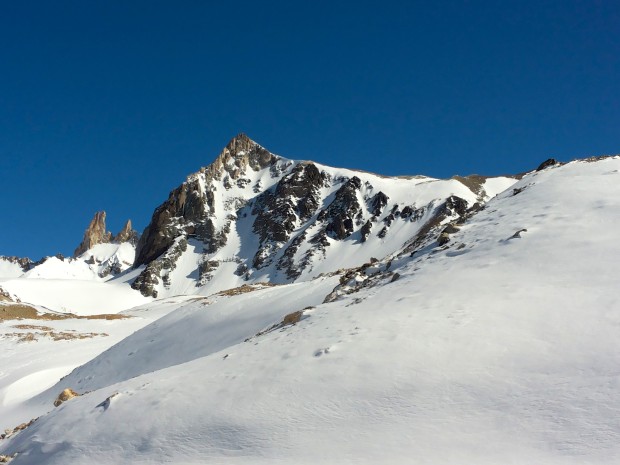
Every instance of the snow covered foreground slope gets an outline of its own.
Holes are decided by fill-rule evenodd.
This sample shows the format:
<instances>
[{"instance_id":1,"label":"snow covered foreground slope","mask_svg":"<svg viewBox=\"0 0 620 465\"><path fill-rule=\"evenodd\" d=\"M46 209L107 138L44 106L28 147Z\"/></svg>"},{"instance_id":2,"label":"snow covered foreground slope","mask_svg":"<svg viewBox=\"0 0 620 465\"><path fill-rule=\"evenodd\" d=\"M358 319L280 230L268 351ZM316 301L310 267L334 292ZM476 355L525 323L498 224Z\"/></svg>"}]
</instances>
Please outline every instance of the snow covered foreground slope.
<instances>
[{"instance_id":1,"label":"snow covered foreground slope","mask_svg":"<svg viewBox=\"0 0 620 465\"><path fill-rule=\"evenodd\" d=\"M111 348L26 404L48 405L65 386L85 394L55 408L20 433L0 443L0 454L17 454L12 464L225 463L422 463L445 464L617 463L620 459L620 337L620 304L617 293L620 214L620 159L616 157L594 162L575 162L528 175L464 223L444 242L393 259L387 272L383 263L374 267L380 273L365 286L330 303L319 304L337 277L270 288L238 295L214 297L210 306L203 299L187 303ZM304 311L300 322L255 335L306 304L315 307Z\"/></svg>"}]
</instances>

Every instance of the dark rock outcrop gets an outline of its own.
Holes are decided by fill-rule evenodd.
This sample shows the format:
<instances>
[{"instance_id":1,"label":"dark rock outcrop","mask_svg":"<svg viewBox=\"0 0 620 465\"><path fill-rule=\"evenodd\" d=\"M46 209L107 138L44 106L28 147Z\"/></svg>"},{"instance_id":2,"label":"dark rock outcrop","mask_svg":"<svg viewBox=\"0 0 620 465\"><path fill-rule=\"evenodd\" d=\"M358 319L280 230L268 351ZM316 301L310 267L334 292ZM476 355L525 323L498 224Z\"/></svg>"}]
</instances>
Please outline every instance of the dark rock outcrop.
<instances>
[{"instance_id":1,"label":"dark rock outcrop","mask_svg":"<svg viewBox=\"0 0 620 465\"><path fill-rule=\"evenodd\" d=\"M361 181L357 176L353 176L337 191L334 200L324 212L322 219L327 222L326 231L328 235L335 239L342 240L350 236L354 229L355 220L361 218L361 206L358 200L357 194L361 186Z\"/></svg>"},{"instance_id":2,"label":"dark rock outcrop","mask_svg":"<svg viewBox=\"0 0 620 465\"><path fill-rule=\"evenodd\" d=\"M372 223L369 219L362 227L360 231L361 235L361 242L365 242L370 234L372 227Z\"/></svg>"},{"instance_id":3,"label":"dark rock outcrop","mask_svg":"<svg viewBox=\"0 0 620 465\"><path fill-rule=\"evenodd\" d=\"M270 263L275 251L280 248L282 244L289 240L290 235L296 226L308 220L316 213L321 201L320 190L325 184L327 176L312 163L299 163L291 172L280 180L273 191L267 191L258 198L251 213L256 216L253 226L253 232L259 236L260 246L253 259L254 268L259 269ZM288 250L289 257L296 249L293 243L292 248Z\"/></svg>"},{"instance_id":4,"label":"dark rock outcrop","mask_svg":"<svg viewBox=\"0 0 620 465\"><path fill-rule=\"evenodd\" d=\"M380 215L387 204L389 199L389 197L382 192L378 192L372 199L370 203L370 211L372 215L376 217Z\"/></svg>"},{"instance_id":5,"label":"dark rock outcrop","mask_svg":"<svg viewBox=\"0 0 620 465\"><path fill-rule=\"evenodd\" d=\"M177 261L180 257L187 249L188 244L186 238L182 237L173 242L172 246L166 252L156 259L148 263L145 269L136 279L132 284L132 288L138 290L145 296L157 297L158 293L155 287L161 280L165 288L170 286L169 273L176 268Z\"/></svg>"},{"instance_id":6,"label":"dark rock outcrop","mask_svg":"<svg viewBox=\"0 0 620 465\"><path fill-rule=\"evenodd\" d=\"M427 211L432 211L432 214L429 218L418 231L407 243L399 255L400 256L407 254L413 255L423 247L428 245L435 241L441 246L446 245L450 240L450 235L460 229L454 224L460 224L471 215L480 210L480 206L477 202L468 210L468 201L456 196L450 196L437 207L432 203L426 207ZM424 209L420 213L421 218L424 213ZM450 223L445 225L447 219Z\"/></svg>"},{"instance_id":7,"label":"dark rock outcrop","mask_svg":"<svg viewBox=\"0 0 620 465\"><path fill-rule=\"evenodd\" d=\"M548 159L539 165L539 167L535 170L537 171L541 171L549 167L559 164L560 163L556 160L552 158Z\"/></svg>"}]
</instances>

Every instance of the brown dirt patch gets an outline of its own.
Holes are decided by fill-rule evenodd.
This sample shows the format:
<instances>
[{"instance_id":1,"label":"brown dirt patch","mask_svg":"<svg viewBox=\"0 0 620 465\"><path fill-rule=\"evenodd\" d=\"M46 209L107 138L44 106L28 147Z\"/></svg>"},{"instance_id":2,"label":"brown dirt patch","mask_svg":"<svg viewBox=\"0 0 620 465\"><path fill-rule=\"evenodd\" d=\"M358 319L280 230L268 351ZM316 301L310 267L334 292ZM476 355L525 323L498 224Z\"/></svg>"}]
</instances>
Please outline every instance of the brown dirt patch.
<instances>
[{"instance_id":1,"label":"brown dirt patch","mask_svg":"<svg viewBox=\"0 0 620 465\"><path fill-rule=\"evenodd\" d=\"M5 339L17 339L18 343L36 342L41 339L46 338L52 339L54 341L74 340L78 339L79 340L97 337L107 337L108 333L80 333L72 330L64 331L55 331L50 328L50 330L35 331L29 332L13 332L0 334L0 338Z\"/></svg>"},{"instance_id":2,"label":"brown dirt patch","mask_svg":"<svg viewBox=\"0 0 620 465\"><path fill-rule=\"evenodd\" d=\"M14 328L26 330L34 330L49 331L53 331L53 328L46 326L35 325L23 324L20 324L16 325L11 326Z\"/></svg>"},{"instance_id":3,"label":"brown dirt patch","mask_svg":"<svg viewBox=\"0 0 620 465\"><path fill-rule=\"evenodd\" d=\"M295 325L302 320L303 315L304 311L313 309L314 307L310 306L301 310L293 312L284 316L282 322L275 324L268 328L255 334L254 336L246 339L245 342L247 342L256 337L259 337L276 330L285 328L289 326Z\"/></svg>"},{"instance_id":4,"label":"brown dirt patch","mask_svg":"<svg viewBox=\"0 0 620 465\"><path fill-rule=\"evenodd\" d=\"M455 176L452 178L460 182L473 192L478 198L478 200L483 200L485 193L483 186L487 178L488 177L477 175L470 175L468 176Z\"/></svg>"},{"instance_id":5,"label":"brown dirt patch","mask_svg":"<svg viewBox=\"0 0 620 465\"><path fill-rule=\"evenodd\" d=\"M15 304L11 305L6 305L0 306L0 320L27 319L38 319L39 314L35 308L27 305L19 304Z\"/></svg>"},{"instance_id":6,"label":"brown dirt patch","mask_svg":"<svg viewBox=\"0 0 620 465\"><path fill-rule=\"evenodd\" d=\"M36 320L45 320L49 321L54 320L77 319L84 319L95 320L97 319L112 320L131 318L130 316L118 314L101 314L82 316L69 313L58 313L40 312L35 308L29 305L18 303L10 304L0 305L0 321L29 319Z\"/></svg>"},{"instance_id":7,"label":"brown dirt patch","mask_svg":"<svg viewBox=\"0 0 620 465\"><path fill-rule=\"evenodd\" d=\"M113 320L124 319L131 318L131 316L118 314L100 314L84 316L78 316L73 314L69 314L70 318L96 320L96 319Z\"/></svg>"},{"instance_id":8,"label":"brown dirt patch","mask_svg":"<svg viewBox=\"0 0 620 465\"><path fill-rule=\"evenodd\" d=\"M284 326L286 325L290 325L298 323L300 321L303 314L303 311L296 311L285 316L283 319L281 324Z\"/></svg>"},{"instance_id":9,"label":"brown dirt patch","mask_svg":"<svg viewBox=\"0 0 620 465\"><path fill-rule=\"evenodd\" d=\"M245 284L239 287L235 288L228 289L215 294L217 296L233 296L255 291L262 289L266 287L270 287L277 286L277 284L265 282L261 282L263 283L259 283L248 285L250 284Z\"/></svg>"},{"instance_id":10,"label":"brown dirt patch","mask_svg":"<svg viewBox=\"0 0 620 465\"><path fill-rule=\"evenodd\" d=\"M0 289L0 302L13 302L13 300L8 292L6 292L1 286Z\"/></svg>"}]
</instances>

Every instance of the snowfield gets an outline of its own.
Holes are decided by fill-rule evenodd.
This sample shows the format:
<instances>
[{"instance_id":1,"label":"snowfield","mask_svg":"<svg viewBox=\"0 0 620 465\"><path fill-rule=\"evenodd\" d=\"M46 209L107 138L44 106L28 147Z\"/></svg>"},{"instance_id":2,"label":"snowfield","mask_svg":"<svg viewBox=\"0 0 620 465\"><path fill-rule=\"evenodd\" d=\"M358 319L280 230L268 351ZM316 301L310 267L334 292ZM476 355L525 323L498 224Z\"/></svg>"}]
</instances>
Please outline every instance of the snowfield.
<instances>
[{"instance_id":1,"label":"snowfield","mask_svg":"<svg viewBox=\"0 0 620 465\"><path fill-rule=\"evenodd\" d=\"M195 295L132 303L122 312L131 319L40 322L51 325L71 324L81 331L109 332L110 336L58 342L18 343L9 338L0 339L0 430L40 416L30 427L0 442L0 454L15 456L10 465L158 463L193 464L346 464L620 464L620 299L617 292L620 273L620 157L613 157L591 162L579 161L529 174L487 202L485 207L457 228L443 247L436 243L413 254L392 254L388 275L332 302L322 303L340 282L338 273L287 285L258 285L210 296ZM89 285L120 286L110 294L120 310L125 282L71 281L85 290L65 290L83 298L95 291ZM53 400L66 387L83 394L54 408ZM40 284L44 281L12 279L0 284L11 292L26 294L17 281ZM5 320L0 329L5 334L15 322ZM280 325L285 317L299 311L298 317ZM51 379L68 375L52 386Z\"/></svg>"}]
</instances>

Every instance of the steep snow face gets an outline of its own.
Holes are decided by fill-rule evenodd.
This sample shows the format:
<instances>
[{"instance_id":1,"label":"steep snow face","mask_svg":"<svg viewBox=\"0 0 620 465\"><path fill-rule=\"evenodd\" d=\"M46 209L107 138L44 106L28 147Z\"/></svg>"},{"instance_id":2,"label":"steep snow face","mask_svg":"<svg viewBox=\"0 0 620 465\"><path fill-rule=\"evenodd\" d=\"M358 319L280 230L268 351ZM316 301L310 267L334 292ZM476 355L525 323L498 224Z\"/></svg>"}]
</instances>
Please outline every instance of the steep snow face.
<instances>
[{"instance_id":1,"label":"steep snow face","mask_svg":"<svg viewBox=\"0 0 620 465\"><path fill-rule=\"evenodd\" d=\"M462 199L465 212L516 182L510 178L499 178L493 181L478 176L443 180L422 177L388 178L368 173L329 167L314 163L288 160L272 154L242 134L232 140L212 165L190 176L185 183L171 193L169 199L156 210L139 243L135 265L147 265L132 285L145 295L157 297L193 292L207 295L225 288L265 281L284 283L309 279L338 268L358 266L372 258L382 258L398 250L432 220L450 197Z\"/></svg>"},{"instance_id":2,"label":"steep snow face","mask_svg":"<svg viewBox=\"0 0 620 465\"><path fill-rule=\"evenodd\" d=\"M194 463L478 463L613 464L620 458L620 378L618 374L620 305L617 294L620 214L620 159L616 157L591 163L576 162L530 174L449 231L446 239L391 258L389 273L382 274L383 261L369 268L378 272L371 284L303 312L294 324L271 327L281 321L287 299L299 298L289 310L297 310L311 294L317 303L326 291L311 281L215 300L209 306L197 299L130 337L65 378L94 390L63 404L8 441L0 442L0 454L14 454L14 465L159 462ZM35 399L49 401L61 387L81 388L61 383Z\"/></svg>"}]
</instances>

